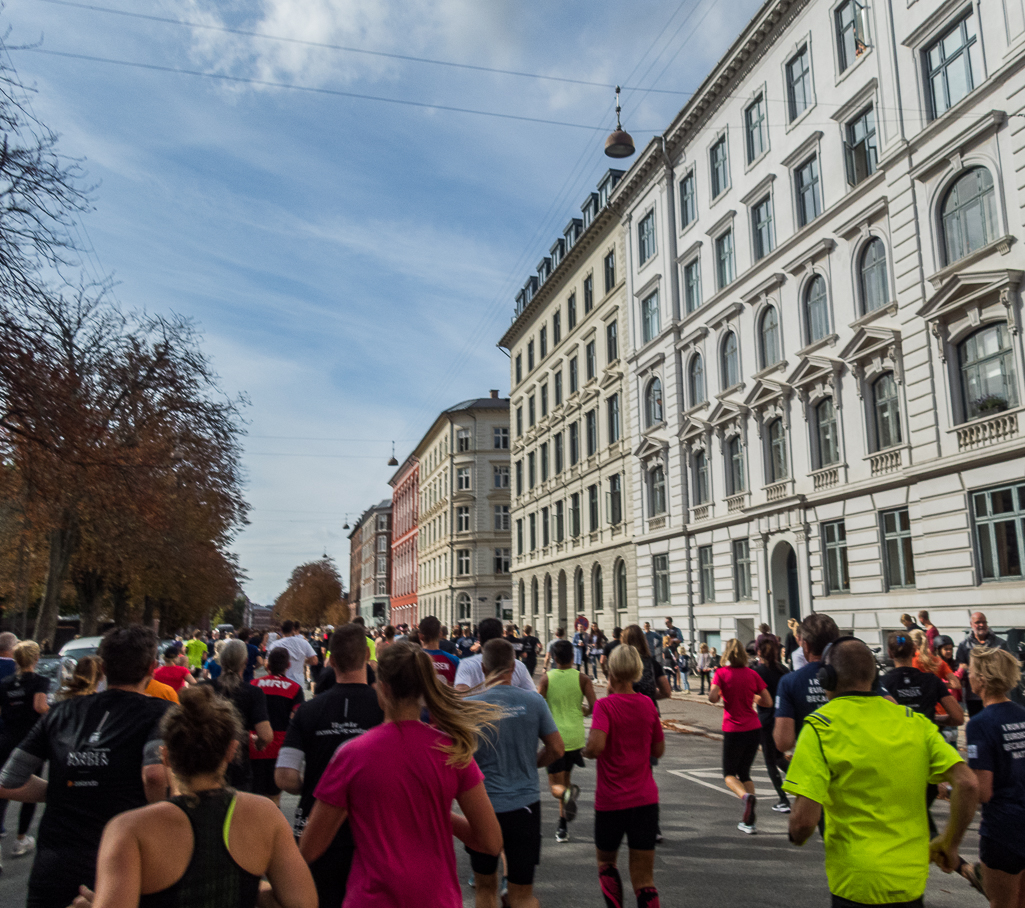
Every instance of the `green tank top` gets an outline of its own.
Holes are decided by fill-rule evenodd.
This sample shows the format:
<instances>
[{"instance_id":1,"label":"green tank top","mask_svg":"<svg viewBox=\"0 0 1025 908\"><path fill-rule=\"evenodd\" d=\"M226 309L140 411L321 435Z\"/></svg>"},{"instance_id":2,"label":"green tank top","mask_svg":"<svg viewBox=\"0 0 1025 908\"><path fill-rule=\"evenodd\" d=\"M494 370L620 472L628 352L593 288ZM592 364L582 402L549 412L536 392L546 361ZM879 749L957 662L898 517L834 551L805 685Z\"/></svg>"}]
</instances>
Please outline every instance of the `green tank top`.
<instances>
[{"instance_id":1,"label":"green tank top","mask_svg":"<svg viewBox=\"0 0 1025 908\"><path fill-rule=\"evenodd\" d=\"M546 699L565 746L567 752L583 748L586 743L582 708L583 696L580 683L580 674L576 669L555 670L548 671Z\"/></svg>"}]
</instances>

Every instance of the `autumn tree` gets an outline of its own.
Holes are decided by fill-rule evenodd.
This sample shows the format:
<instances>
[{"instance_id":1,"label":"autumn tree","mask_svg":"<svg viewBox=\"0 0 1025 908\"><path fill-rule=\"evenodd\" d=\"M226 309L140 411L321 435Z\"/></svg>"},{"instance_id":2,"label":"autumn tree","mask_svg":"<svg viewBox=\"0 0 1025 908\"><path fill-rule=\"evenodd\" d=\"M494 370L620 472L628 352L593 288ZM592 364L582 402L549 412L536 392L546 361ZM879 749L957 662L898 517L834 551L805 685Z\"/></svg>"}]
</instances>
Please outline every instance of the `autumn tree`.
<instances>
[{"instance_id":1,"label":"autumn tree","mask_svg":"<svg viewBox=\"0 0 1025 908\"><path fill-rule=\"evenodd\" d=\"M330 613L332 618L347 616L347 606L338 608L344 605L341 577L333 559L327 556L318 560L300 565L293 570L286 590L280 594L275 602L274 614L277 620L287 619L300 622L305 628L322 625ZM346 622L334 620L337 625Z\"/></svg>"}]
</instances>

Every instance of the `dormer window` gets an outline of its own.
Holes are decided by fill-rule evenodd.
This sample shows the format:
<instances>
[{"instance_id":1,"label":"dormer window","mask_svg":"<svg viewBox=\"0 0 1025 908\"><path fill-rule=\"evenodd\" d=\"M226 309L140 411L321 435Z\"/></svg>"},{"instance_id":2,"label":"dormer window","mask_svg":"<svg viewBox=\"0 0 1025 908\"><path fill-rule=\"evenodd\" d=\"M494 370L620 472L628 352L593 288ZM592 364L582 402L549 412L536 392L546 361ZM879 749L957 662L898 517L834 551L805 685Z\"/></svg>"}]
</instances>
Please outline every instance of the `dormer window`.
<instances>
[{"instance_id":1,"label":"dormer window","mask_svg":"<svg viewBox=\"0 0 1025 908\"><path fill-rule=\"evenodd\" d=\"M565 253L566 244L564 239L560 238L554 243L550 249L551 265L552 272L557 269Z\"/></svg>"},{"instance_id":2,"label":"dormer window","mask_svg":"<svg viewBox=\"0 0 1025 908\"><path fill-rule=\"evenodd\" d=\"M564 229L563 234L565 241L565 248L564 253L569 251L575 244L582 232L583 226L582 220L578 218L572 218Z\"/></svg>"},{"instance_id":3,"label":"dormer window","mask_svg":"<svg viewBox=\"0 0 1025 908\"><path fill-rule=\"evenodd\" d=\"M546 256L542 258L541 262L537 266L538 277L540 285L544 283L550 275L552 270L552 263L550 258Z\"/></svg>"},{"instance_id":4,"label":"dormer window","mask_svg":"<svg viewBox=\"0 0 1025 908\"><path fill-rule=\"evenodd\" d=\"M581 207L583 214L583 229L586 230L597 214L599 209L599 198L597 193L590 193L585 202Z\"/></svg>"}]
</instances>

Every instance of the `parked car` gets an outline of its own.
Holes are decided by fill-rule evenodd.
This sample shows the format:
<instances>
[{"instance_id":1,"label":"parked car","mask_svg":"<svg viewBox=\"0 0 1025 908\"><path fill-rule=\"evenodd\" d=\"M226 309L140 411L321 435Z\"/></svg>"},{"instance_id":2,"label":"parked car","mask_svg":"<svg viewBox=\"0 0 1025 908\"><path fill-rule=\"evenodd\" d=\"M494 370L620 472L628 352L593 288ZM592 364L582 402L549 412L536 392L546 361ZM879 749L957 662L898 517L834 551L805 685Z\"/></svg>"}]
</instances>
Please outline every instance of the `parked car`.
<instances>
[{"instance_id":1,"label":"parked car","mask_svg":"<svg viewBox=\"0 0 1025 908\"><path fill-rule=\"evenodd\" d=\"M60 656L54 655L42 655L36 667L36 673L50 681L50 688L47 694L47 701L51 706L55 701L56 695L63 683L62 666L62 660Z\"/></svg>"}]
</instances>

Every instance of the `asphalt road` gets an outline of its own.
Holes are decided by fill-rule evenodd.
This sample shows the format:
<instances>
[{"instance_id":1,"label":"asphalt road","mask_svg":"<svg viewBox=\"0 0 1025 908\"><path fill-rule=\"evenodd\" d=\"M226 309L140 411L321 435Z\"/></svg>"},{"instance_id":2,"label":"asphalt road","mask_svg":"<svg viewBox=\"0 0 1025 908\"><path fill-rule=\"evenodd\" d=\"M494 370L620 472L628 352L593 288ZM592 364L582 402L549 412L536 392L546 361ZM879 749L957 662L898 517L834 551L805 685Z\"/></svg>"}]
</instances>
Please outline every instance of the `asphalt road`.
<instances>
[{"instance_id":1,"label":"asphalt road","mask_svg":"<svg viewBox=\"0 0 1025 908\"><path fill-rule=\"evenodd\" d=\"M661 825L666 840L657 849L656 878L663 905L705 908L784 905L788 908L820 908L829 904L821 843L816 837L802 849L787 843L787 817L770 811L775 798L762 763L756 763L754 776L759 794L758 835L748 837L736 828L740 815L740 802L723 786L719 768L721 744L705 735L668 732L666 754L655 771L661 799ZM570 827L571 841L560 845L553 840L558 809L550 798L542 800L544 843L535 890L543 906L598 908L602 903L598 887L592 838L594 779L593 763L583 770L575 770L574 779L581 787L580 814ZM959 877L945 875L933 866L925 900L931 908L985 908L986 902ZM14 837L12 832L3 840L4 872L0 879L0 907L15 908L23 906L31 858L14 859L7 856ZM680 718L714 720L715 714L705 704L672 703L672 712L684 711ZM470 876L469 860L459 845L456 850L465 907L473 906L473 891L466 883ZM977 859L977 818L962 847L963 856L972 861ZM946 818L947 805L941 802L933 810L941 827ZM290 818L296 800L286 795L282 806ZM12 805L6 822L10 830L16 822L17 806ZM626 871L626 850L623 846L621 868ZM547 785L543 771L539 775L544 794Z\"/></svg>"}]
</instances>

